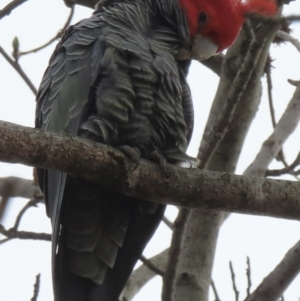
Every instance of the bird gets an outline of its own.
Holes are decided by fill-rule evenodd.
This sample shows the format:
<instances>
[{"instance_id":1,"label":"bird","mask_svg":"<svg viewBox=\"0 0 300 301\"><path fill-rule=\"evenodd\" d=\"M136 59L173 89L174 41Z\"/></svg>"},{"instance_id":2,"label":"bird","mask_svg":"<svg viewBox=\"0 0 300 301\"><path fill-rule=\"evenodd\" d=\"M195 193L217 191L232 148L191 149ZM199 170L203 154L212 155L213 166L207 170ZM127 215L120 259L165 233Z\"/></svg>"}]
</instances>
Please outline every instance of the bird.
<instances>
[{"instance_id":1,"label":"bird","mask_svg":"<svg viewBox=\"0 0 300 301\"><path fill-rule=\"evenodd\" d=\"M190 160L185 153L192 135L194 120L192 98L186 78L191 59L203 60L215 55L230 46L237 37L247 13L256 13L268 16L274 15L278 8L273 0L103 0L98 3L92 16L68 28L55 49L44 75L37 96L35 127L57 133L67 132L72 135L117 148L127 154L151 160L162 157L167 163L174 164ZM39 184L45 196L46 210L53 226L52 247L53 288L55 301L117 301L136 263L163 217L166 206L124 195L93 182L73 177L57 170L38 168L37 173Z\"/></svg>"}]
</instances>

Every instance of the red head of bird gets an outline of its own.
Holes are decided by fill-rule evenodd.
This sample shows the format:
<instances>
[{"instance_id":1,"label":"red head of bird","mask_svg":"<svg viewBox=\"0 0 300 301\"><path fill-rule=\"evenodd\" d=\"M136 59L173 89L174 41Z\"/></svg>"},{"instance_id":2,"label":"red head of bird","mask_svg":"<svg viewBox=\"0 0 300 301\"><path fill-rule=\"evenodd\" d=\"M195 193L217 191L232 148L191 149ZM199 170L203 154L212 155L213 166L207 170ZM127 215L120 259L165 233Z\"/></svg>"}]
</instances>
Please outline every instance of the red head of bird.
<instances>
[{"instance_id":1,"label":"red head of bird","mask_svg":"<svg viewBox=\"0 0 300 301\"><path fill-rule=\"evenodd\" d=\"M277 6L274 0L192 0L180 0L181 7L186 11L187 18L191 39L204 39L204 43L208 42L208 48L207 53L204 54L204 59L227 48L234 43L238 35L244 21L246 14L251 13L256 13L265 16L272 16L276 14L277 10ZM206 45L199 46L204 48L204 53ZM209 52L213 52L210 56Z\"/></svg>"}]
</instances>

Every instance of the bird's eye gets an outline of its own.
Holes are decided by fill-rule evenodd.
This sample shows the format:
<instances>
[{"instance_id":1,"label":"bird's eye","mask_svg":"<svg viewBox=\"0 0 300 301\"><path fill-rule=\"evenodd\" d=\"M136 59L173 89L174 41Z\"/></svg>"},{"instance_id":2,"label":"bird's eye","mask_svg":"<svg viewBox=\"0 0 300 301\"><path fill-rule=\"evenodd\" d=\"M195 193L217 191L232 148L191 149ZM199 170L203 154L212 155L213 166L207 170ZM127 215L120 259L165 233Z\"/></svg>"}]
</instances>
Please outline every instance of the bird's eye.
<instances>
[{"instance_id":1,"label":"bird's eye","mask_svg":"<svg viewBox=\"0 0 300 301\"><path fill-rule=\"evenodd\" d=\"M207 14L204 12L200 12L199 17L199 24L200 28L202 28L206 25L208 18Z\"/></svg>"}]
</instances>

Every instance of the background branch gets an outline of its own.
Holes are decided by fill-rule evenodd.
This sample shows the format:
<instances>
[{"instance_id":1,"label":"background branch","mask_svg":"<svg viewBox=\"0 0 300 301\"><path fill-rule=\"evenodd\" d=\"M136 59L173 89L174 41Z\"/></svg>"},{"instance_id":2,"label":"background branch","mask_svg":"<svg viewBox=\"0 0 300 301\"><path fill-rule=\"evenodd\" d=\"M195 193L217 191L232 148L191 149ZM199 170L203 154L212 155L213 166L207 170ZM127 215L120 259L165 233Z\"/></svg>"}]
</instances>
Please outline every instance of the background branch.
<instances>
[{"instance_id":1,"label":"background branch","mask_svg":"<svg viewBox=\"0 0 300 301\"><path fill-rule=\"evenodd\" d=\"M264 300L273 301L277 301L282 295L288 286L298 274L300 271L300 240L296 245L289 250L281 262L277 266L262 282L258 287L246 300L249 301L266 301Z\"/></svg>"},{"instance_id":2,"label":"background branch","mask_svg":"<svg viewBox=\"0 0 300 301\"><path fill-rule=\"evenodd\" d=\"M58 31L58 33L52 38L49 41L42 45L33 49L26 51L17 52L16 55L17 59L22 56L25 55L37 52L48 46L58 39L63 35L65 31L69 26L73 17L75 9L75 7L73 4L70 8L70 13L66 22L62 29Z\"/></svg>"},{"instance_id":3,"label":"background branch","mask_svg":"<svg viewBox=\"0 0 300 301\"><path fill-rule=\"evenodd\" d=\"M232 286L235 296L235 301L239 301L239 292L236 285L235 279L235 275L232 263L233 262L229 261L229 266L231 277L232 282Z\"/></svg>"},{"instance_id":4,"label":"background branch","mask_svg":"<svg viewBox=\"0 0 300 301\"><path fill-rule=\"evenodd\" d=\"M1 10L0 11L0 19L1 19L6 16L7 16L15 9L24 3L28 1L29 0L15 0L13 1L8 4Z\"/></svg>"},{"instance_id":5,"label":"background branch","mask_svg":"<svg viewBox=\"0 0 300 301\"><path fill-rule=\"evenodd\" d=\"M175 221L173 225L173 233L172 237L171 246L169 250L169 254L168 258L169 258L163 280L164 280L162 294L162 301L174 301L174 291L176 276L176 268L178 264L180 255L182 250L182 240L185 227L185 224L189 214L189 210L185 209L181 209L178 214L178 216Z\"/></svg>"},{"instance_id":6,"label":"background branch","mask_svg":"<svg viewBox=\"0 0 300 301\"><path fill-rule=\"evenodd\" d=\"M0 203L0 222L4 217L11 198L16 197L20 197L30 199L39 200L43 200L43 195L36 183L31 180L14 177L8 177L4 178L0 178L0 194L1 198Z\"/></svg>"},{"instance_id":7,"label":"background branch","mask_svg":"<svg viewBox=\"0 0 300 301\"><path fill-rule=\"evenodd\" d=\"M5 52L3 48L0 45L0 52L6 60L17 72L22 78L33 93L35 95L37 94L37 90L33 84L23 70L17 61L11 59L9 55Z\"/></svg>"},{"instance_id":8,"label":"background branch","mask_svg":"<svg viewBox=\"0 0 300 301\"><path fill-rule=\"evenodd\" d=\"M27 239L34 240L40 240L51 241L51 234L43 233L39 233L24 231L15 231L13 228L6 230L3 225L0 224L0 234L1 234L8 238L7 239L0 241L0 244L9 240L12 239L18 238L19 239L24 239L29 240Z\"/></svg>"},{"instance_id":9,"label":"background branch","mask_svg":"<svg viewBox=\"0 0 300 301\"><path fill-rule=\"evenodd\" d=\"M276 33L276 37L281 39L287 42L289 42L293 45L294 45L296 49L300 52L300 44L299 40L298 40L289 34L280 30Z\"/></svg>"},{"instance_id":10,"label":"background branch","mask_svg":"<svg viewBox=\"0 0 300 301\"><path fill-rule=\"evenodd\" d=\"M261 44L263 48L255 65L255 70L249 80L247 71L245 70L244 86L235 85L238 90L234 92L233 87L233 83L246 56L251 60L251 56L249 51L254 31L252 28L243 31L234 45L228 50L221 70L219 86L214 100L201 143L199 154L201 158L202 149L206 149L207 145L212 141L211 137L212 129L221 128L219 115L224 113L224 96L229 99L229 91L238 98L231 99L232 115L225 123L228 127L214 154L206 167L211 170L225 171L233 173L235 169L247 132L256 113L259 103L261 95L261 86L260 81L271 42L279 24L277 24L263 33L267 36L261 35L262 39ZM216 247L220 228L229 214L223 212L199 209L194 209L190 214L186 228L181 259L178 269L178 274L187 273L194 276L188 278L197 280L192 283L188 283L184 286L176 287L178 299L175 301L186 301L187 292L191 300L198 300L207 301ZM254 67L249 64L251 70ZM243 81L242 77L238 80ZM233 103L237 100L237 104ZM227 120L225 116L223 120Z\"/></svg>"},{"instance_id":11,"label":"background branch","mask_svg":"<svg viewBox=\"0 0 300 301\"><path fill-rule=\"evenodd\" d=\"M31 301L36 301L38 300L38 296L40 287L40 276L42 275L38 274L36 277L36 280L34 285L34 289L33 298L32 296Z\"/></svg>"},{"instance_id":12,"label":"background branch","mask_svg":"<svg viewBox=\"0 0 300 301\"><path fill-rule=\"evenodd\" d=\"M282 148L283 145L287 139L296 128L299 122L300 118L300 81L297 83L295 91L293 96L289 103L287 108L275 128L274 131L264 143L262 146L260 151L251 165L245 170L244 175L253 176L262 176L266 171L269 165L274 158Z\"/></svg>"}]
</instances>

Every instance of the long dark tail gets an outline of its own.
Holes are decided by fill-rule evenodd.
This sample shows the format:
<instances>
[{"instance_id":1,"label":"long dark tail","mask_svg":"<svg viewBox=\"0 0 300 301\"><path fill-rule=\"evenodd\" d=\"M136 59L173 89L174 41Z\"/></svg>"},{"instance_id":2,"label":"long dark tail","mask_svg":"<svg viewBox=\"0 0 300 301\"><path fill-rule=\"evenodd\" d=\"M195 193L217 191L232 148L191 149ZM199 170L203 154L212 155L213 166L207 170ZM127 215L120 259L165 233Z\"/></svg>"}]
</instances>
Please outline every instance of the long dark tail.
<instances>
[{"instance_id":1,"label":"long dark tail","mask_svg":"<svg viewBox=\"0 0 300 301\"><path fill-rule=\"evenodd\" d=\"M64 200L66 204L61 221L62 226L57 253L54 257L54 287L55 301L117 301L136 263L160 222L166 206L141 201L115 192L90 182L81 180L72 180L64 194Z\"/></svg>"}]
</instances>

